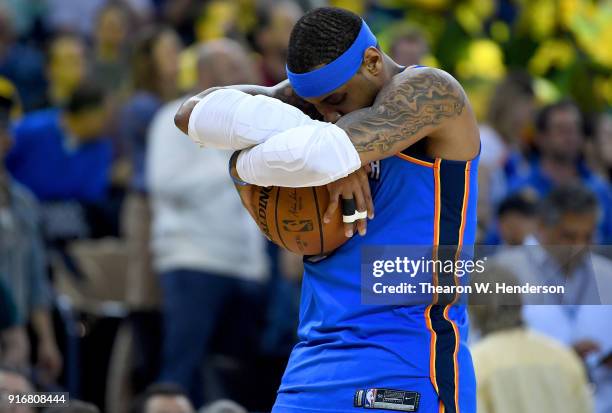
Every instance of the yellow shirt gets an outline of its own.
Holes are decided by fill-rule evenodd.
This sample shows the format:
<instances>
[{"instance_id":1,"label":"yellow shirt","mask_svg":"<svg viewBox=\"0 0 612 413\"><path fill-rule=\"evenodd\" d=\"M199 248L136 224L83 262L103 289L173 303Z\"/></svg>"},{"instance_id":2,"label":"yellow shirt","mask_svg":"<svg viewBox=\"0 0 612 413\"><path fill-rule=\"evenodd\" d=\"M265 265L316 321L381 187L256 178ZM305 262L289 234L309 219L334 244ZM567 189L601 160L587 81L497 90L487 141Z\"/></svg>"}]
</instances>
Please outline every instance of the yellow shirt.
<instances>
[{"instance_id":1,"label":"yellow shirt","mask_svg":"<svg viewBox=\"0 0 612 413\"><path fill-rule=\"evenodd\" d=\"M493 333L474 345L472 352L478 386L478 413L588 413L593 411L591 394L584 368L579 358L573 351L550 339L535 332L524 329L514 329Z\"/></svg>"}]
</instances>

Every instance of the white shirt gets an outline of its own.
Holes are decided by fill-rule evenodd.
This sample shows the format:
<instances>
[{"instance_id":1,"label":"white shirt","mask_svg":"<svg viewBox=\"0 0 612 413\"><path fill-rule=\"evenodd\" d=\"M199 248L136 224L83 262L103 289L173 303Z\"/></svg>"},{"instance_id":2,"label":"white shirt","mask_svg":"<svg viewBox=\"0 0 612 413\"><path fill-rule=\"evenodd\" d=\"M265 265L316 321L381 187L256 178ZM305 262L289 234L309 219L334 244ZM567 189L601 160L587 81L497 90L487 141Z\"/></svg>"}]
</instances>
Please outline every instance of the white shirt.
<instances>
[{"instance_id":1,"label":"white shirt","mask_svg":"<svg viewBox=\"0 0 612 413\"><path fill-rule=\"evenodd\" d=\"M199 148L174 125L174 116L183 99L179 99L162 107L153 120L148 135L148 146L146 162L146 177L153 209L152 244L155 269L161 272L177 269L189 269L224 274L250 280L264 280L267 275L267 257L265 253L265 242L256 225L242 205L228 173L228 163L231 152Z\"/></svg>"}]
</instances>

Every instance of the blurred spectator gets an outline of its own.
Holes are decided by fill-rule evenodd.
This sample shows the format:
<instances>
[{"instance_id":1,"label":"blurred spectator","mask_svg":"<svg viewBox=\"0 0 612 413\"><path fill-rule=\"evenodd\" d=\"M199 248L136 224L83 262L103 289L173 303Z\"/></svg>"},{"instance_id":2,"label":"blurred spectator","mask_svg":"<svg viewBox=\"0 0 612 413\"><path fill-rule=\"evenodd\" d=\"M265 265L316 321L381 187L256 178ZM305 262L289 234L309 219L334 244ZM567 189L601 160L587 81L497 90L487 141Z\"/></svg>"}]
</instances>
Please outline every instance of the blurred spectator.
<instances>
[{"instance_id":1,"label":"blurred spectator","mask_svg":"<svg viewBox=\"0 0 612 413\"><path fill-rule=\"evenodd\" d=\"M130 413L194 413L194 409L185 392L178 385L160 383L149 387L135 402Z\"/></svg>"},{"instance_id":2,"label":"blurred spectator","mask_svg":"<svg viewBox=\"0 0 612 413\"><path fill-rule=\"evenodd\" d=\"M490 100L486 123L480 127L481 137L481 163L492 168L512 168L507 171L507 179L513 179L519 171L506 164L513 161L512 158L524 151L527 138L534 119L535 111L535 100L531 77L525 72L512 72L497 86Z\"/></svg>"},{"instance_id":3,"label":"blurred spectator","mask_svg":"<svg viewBox=\"0 0 612 413\"><path fill-rule=\"evenodd\" d=\"M564 347L559 343L529 329L524 324L521 313L521 305L506 305L500 304L505 298L498 294L492 294L485 297L483 302L471 307L472 318L484 338L472 347L472 355L478 386L477 391L478 413L512 413L516 412L533 413L579 412L588 413L593 411L590 391L585 370L579 358L570 350ZM483 276L508 285L518 285L517 279L507 270L489 266Z\"/></svg>"},{"instance_id":4,"label":"blurred spectator","mask_svg":"<svg viewBox=\"0 0 612 413\"><path fill-rule=\"evenodd\" d=\"M0 393L9 394L23 394L32 393L35 389L26 376L22 374L20 370L3 367L0 366ZM36 409L27 404L23 404L15 406L6 407L3 399L3 404L0 404L0 413L36 413Z\"/></svg>"},{"instance_id":5,"label":"blurred spectator","mask_svg":"<svg viewBox=\"0 0 612 413\"><path fill-rule=\"evenodd\" d=\"M597 412L605 412L602 406L612 407L612 366L603 362L612 352L612 338L609 333L612 329L612 305L612 261L590 250L595 232L598 213L597 197L583 186L561 186L552 191L544 201L540 209L538 230L530 245L505 251L494 257L495 261L511 270L522 283L529 282L534 285L563 285L566 290L563 295L537 294L538 303L551 305L527 305L524 309L525 322L532 328L554 338L571 347L587 362L590 368L590 375L596 384L596 396ZM581 305L602 303L607 305Z\"/></svg>"},{"instance_id":6,"label":"blurred spectator","mask_svg":"<svg viewBox=\"0 0 612 413\"><path fill-rule=\"evenodd\" d=\"M162 1L161 11L162 17L164 22L170 25L178 32L183 44L188 45L192 44L195 39L195 22L201 13L202 9L202 3L197 0L175 0L171 1Z\"/></svg>"},{"instance_id":7,"label":"blurred spectator","mask_svg":"<svg viewBox=\"0 0 612 413\"><path fill-rule=\"evenodd\" d=\"M33 48L18 42L12 28L12 18L8 8L0 2L0 75L4 76L13 82L18 90L25 110L28 111L43 107L46 101L46 87L44 59L41 52Z\"/></svg>"},{"instance_id":8,"label":"blurred spectator","mask_svg":"<svg viewBox=\"0 0 612 413\"><path fill-rule=\"evenodd\" d=\"M179 40L172 29L158 27L145 30L136 40L134 47L132 59L132 71L131 75L134 92L123 108L120 119L121 142L126 145L132 163L132 177L130 187L134 192L145 193L144 163L146 146L146 133L153 117L162 104L178 97L178 58L181 48Z\"/></svg>"},{"instance_id":9,"label":"blurred spectator","mask_svg":"<svg viewBox=\"0 0 612 413\"><path fill-rule=\"evenodd\" d=\"M135 91L122 110L119 123L120 139L127 147L127 155L130 160L132 173L127 196L124 202L121 219L122 232L127 244L128 253L131 258L128 263L128 272L127 299L132 310L130 317L134 334L134 346L139 354L134 376L137 381L133 385L138 393L157 378L161 356L160 303L158 280L153 270L150 243L151 212L145 180L145 157L147 145L147 133L151 122L158 109L166 102L177 98L178 54L180 50L180 42L175 32L168 28L155 27L145 31L137 38L132 59L132 78Z\"/></svg>"},{"instance_id":10,"label":"blurred spectator","mask_svg":"<svg viewBox=\"0 0 612 413\"><path fill-rule=\"evenodd\" d=\"M66 103L77 87L85 81L88 73L88 62L87 47L82 37L76 35L62 34L53 38L48 47L47 68L47 74L49 82L48 98L53 105L60 106Z\"/></svg>"},{"instance_id":11,"label":"blurred spectator","mask_svg":"<svg viewBox=\"0 0 612 413\"><path fill-rule=\"evenodd\" d=\"M34 29L37 23L37 21L46 11L45 2L38 0L0 0L0 4L6 6L10 11L13 29L18 38L24 38L29 35L33 35Z\"/></svg>"},{"instance_id":12,"label":"blurred spectator","mask_svg":"<svg viewBox=\"0 0 612 413\"><path fill-rule=\"evenodd\" d=\"M402 26L392 33L390 41L390 56L394 61L403 66L409 66L421 64L423 59L429 52L429 46L422 32L416 28Z\"/></svg>"},{"instance_id":13,"label":"blurred spectator","mask_svg":"<svg viewBox=\"0 0 612 413\"><path fill-rule=\"evenodd\" d=\"M161 275L165 335L161 380L180 384L187 389L196 407L203 403L201 372L201 366L209 353L212 336L222 324L225 331L239 332L242 352L246 354L252 351L246 338L257 325L258 312L265 311L259 302L263 289L263 280L267 276L264 240L241 203L226 170L230 151L200 150L174 126L173 119L183 99L179 99L164 106L155 117L150 129L147 159L147 181L153 208L152 242L155 268ZM210 87L253 83L253 68L241 46L229 40L219 40L204 45L199 50L199 91ZM240 312L232 320L223 321L229 304L235 312L242 304L251 311L248 315ZM238 321L245 316L250 320L244 323Z\"/></svg>"},{"instance_id":14,"label":"blurred spectator","mask_svg":"<svg viewBox=\"0 0 612 413\"><path fill-rule=\"evenodd\" d=\"M129 72L128 68L127 43L128 33L131 22L129 9L120 2L110 2L100 9L97 16L94 37L94 54L91 72L93 79L108 93L117 93L127 86Z\"/></svg>"},{"instance_id":15,"label":"blurred spectator","mask_svg":"<svg viewBox=\"0 0 612 413\"><path fill-rule=\"evenodd\" d=\"M498 208L497 218L498 222L500 239L501 243L505 245L523 245L526 238L535 232L537 225L536 202L528 196L524 194L515 194L502 201ZM498 244L496 242L491 244Z\"/></svg>"},{"instance_id":16,"label":"blurred spectator","mask_svg":"<svg viewBox=\"0 0 612 413\"><path fill-rule=\"evenodd\" d=\"M0 167L0 276L9 287L17 305L18 316L25 322L30 322L37 336L37 361L45 382L50 383L57 378L62 368L62 358L58 349L50 312L52 293L47 277L46 268L45 253L39 227L38 206L29 191L14 182L7 174L2 161ZM8 128L10 102L0 97L0 162L12 146Z\"/></svg>"},{"instance_id":17,"label":"blurred spectator","mask_svg":"<svg viewBox=\"0 0 612 413\"><path fill-rule=\"evenodd\" d=\"M0 365L4 365L21 369L27 368L29 363L29 345L27 335L23 326L19 319L16 306L11 292L5 284L3 279L0 278Z\"/></svg>"},{"instance_id":18,"label":"blurred spectator","mask_svg":"<svg viewBox=\"0 0 612 413\"><path fill-rule=\"evenodd\" d=\"M36 112L25 116L14 128L14 145L7 159L7 167L16 179L30 189L41 200L61 200L98 201L104 198L108 184L111 150L110 143L101 135L106 119L105 97L100 89L92 85L83 84L76 89L69 99L63 110L53 109Z\"/></svg>"},{"instance_id":19,"label":"blurred spectator","mask_svg":"<svg viewBox=\"0 0 612 413\"><path fill-rule=\"evenodd\" d=\"M612 183L612 109L609 110L598 115L596 121L594 138L592 144L589 149L590 165L593 169L598 174L609 183Z\"/></svg>"},{"instance_id":20,"label":"blurred spectator","mask_svg":"<svg viewBox=\"0 0 612 413\"><path fill-rule=\"evenodd\" d=\"M479 166L479 192L478 211L479 227L488 233L486 243L492 245L499 237L497 223L494 214L499 204L508 194L510 182L528 174L529 165L523 156L526 136L532 123L535 112L535 101L531 78L526 73L516 72L507 76L496 88L490 100L486 123L480 126L481 146L481 160Z\"/></svg>"},{"instance_id":21,"label":"blurred spectator","mask_svg":"<svg viewBox=\"0 0 612 413\"><path fill-rule=\"evenodd\" d=\"M584 159L584 148L583 121L581 113L573 102L566 100L543 108L537 118L536 125L537 129L536 144L539 151L539 156L532 164L531 170L526 177L517 179L512 186L513 190L532 191L541 197L545 196L554 188L562 184L577 183L582 183L596 194L603 213L599 222L598 240L606 240L612 238L612 196L608 185L588 168Z\"/></svg>"},{"instance_id":22,"label":"blurred spectator","mask_svg":"<svg viewBox=\"0 0 612 413\"><path fill-rule=\"evenodd\" d=\"M261 56L260 64L262 77L262 84L266 86L272 86L277 84L286 79L286 72L285 67L286 61L287 49L292 28L303 13L299 6L295 2L289 1L284 1L273 5L269 1L261 4L259 9L258 18L258 23L254 32L254 42L257 50Z\"/></svg>"},{"instance_id":23,"label":"blurred spectator","mask_svg":"<svg viewBox=\"0 0 612 413\"><path fill-rule=\"evenodd\" d=\"M100 413L100 411L95 405L77 400L72 400L71 398L69 405L67 406L49 408L44 410L43 413Z\"/></svg>"},{"instance_id":24,"label":"blurred spectator","mask_svg":"<svg viewBox=\"0 0 612 413\"><path fill-rule=\"evenodd\" d=\"M56 33L76 33L82 36L89 36L94 32L95 20L98 10L105 4L107 0L89 0L85 1L79 0L43 0L46 4L46 8L47 12L44 16L46 25L49 31Z\"/></svg>"}]
</instances>

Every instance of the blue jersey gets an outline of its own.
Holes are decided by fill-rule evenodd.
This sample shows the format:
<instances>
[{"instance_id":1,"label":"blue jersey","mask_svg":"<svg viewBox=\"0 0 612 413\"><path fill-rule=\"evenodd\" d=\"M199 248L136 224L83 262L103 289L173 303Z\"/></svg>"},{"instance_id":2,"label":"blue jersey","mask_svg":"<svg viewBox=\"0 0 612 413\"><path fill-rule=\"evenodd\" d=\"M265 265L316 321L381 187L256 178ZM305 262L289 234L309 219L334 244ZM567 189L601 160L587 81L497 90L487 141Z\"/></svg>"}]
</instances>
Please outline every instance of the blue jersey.
<instances>
[{"instance_id":1,"label":"blue jersey","mask_svg":"<svg viewBox=\"0 0 612 413\"><path fill-rule=\"evenodd\" d=\"M279 390L274 412L350 412L363 411L355 399L359 389L392 389L406 392L394 393L419 398L414 408L420 413L439 412L472 413L476 411L476 386L471 357L467 347L468 321L465 305L420 305L406 306L384 305L365 305L361 303L360 255L362 247L370 245L473 245L475 241L478 157L470 161L456 161L428 158L419 153L416 145L402 153L378 162L374 168L378 179L369 179L377 217L368 222L367 236L356 235L326 258L316 262L305 261L298 334L299 342L293 350Z\"/></svg>"}]
</instances>

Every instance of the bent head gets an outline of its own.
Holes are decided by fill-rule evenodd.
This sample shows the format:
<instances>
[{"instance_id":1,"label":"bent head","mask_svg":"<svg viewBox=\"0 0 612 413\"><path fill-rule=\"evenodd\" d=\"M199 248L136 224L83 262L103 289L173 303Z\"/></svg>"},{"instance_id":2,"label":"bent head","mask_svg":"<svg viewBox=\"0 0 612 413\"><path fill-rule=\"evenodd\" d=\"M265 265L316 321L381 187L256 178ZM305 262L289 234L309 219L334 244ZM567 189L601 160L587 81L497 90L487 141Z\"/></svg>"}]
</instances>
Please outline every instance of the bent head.
<instances>
[{"instance_id":1,"label":"bent head","mask_svg":"<svg viewBox=\"0 0 612 413\"><path fill-rule=\"evenodd\" d=\"M324 7L312 11L304 15L294 26L289 43L287 62L287 72L291 85L298 95L314 105L327 121L336 121L338 117L372 105L377 95L389 78L387 69L392 62L378 47L376 39L362 19L354 13L338 8Z\"/></svg>"}]
</instances>

